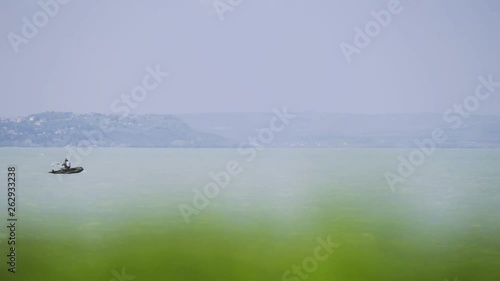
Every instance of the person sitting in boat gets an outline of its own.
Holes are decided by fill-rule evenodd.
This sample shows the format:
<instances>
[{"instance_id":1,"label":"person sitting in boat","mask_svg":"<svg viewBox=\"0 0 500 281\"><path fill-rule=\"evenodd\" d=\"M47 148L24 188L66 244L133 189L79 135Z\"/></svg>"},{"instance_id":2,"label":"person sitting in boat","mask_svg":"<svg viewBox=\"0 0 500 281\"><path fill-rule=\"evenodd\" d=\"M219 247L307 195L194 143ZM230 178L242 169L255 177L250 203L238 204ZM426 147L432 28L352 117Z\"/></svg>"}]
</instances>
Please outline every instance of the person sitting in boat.
<instances>
[{"instance_id":1,"label":"person sitting in boat","mask_svg":"<svg viewBox=\"0 0 500 281\"><path fill-rule=\"evenodd\" d=\"M71 167L71 162L66 158L62 166L63 166L64 169L70 169Z\"/></svg>"}]
</instances>

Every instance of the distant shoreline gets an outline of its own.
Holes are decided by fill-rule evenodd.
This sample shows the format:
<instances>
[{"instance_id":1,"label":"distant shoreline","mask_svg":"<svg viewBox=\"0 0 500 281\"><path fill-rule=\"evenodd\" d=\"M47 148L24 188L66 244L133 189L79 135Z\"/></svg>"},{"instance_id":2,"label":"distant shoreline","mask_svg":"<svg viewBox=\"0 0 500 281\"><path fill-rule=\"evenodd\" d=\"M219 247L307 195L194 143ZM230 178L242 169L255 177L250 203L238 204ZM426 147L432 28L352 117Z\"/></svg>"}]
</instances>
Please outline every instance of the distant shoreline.
<instances>
[{"instance_id":1,"label":"distant shoreline","mask_svg":"<svg viewBox=\"0 0 500 281\"><path fill-rule=\"evenodd\" d=\"M269 148L365 149L409 149L416 148L417 144L428 139L436 128L442 128L447 131L446 141L438 146L441 149L500 149L500 116L474 115L467 119L463 127L456 129L448 129L450 124L445 122L440 114L407 114L357 115L309 112L301 113L286 113L289 118L276 134L270 131L271 121L276 121L275 113L222 113L163 115L158 114L121 116L97 114L77 114L66 112L48 112L10 119L0 119L0 147L91 147L164 148L235 148L259 145ZM266 135L272 137L268 140L256 140Z\"/></svg>"}]
</instances>

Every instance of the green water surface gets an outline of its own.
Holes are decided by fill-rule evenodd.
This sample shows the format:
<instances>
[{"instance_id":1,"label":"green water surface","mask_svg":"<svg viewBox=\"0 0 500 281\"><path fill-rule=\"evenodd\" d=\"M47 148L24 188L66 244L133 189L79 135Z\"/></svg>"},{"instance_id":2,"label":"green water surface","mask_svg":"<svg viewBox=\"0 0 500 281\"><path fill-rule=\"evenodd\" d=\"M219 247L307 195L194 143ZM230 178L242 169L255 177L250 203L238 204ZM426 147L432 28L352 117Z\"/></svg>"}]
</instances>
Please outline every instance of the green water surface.
<instances>
[{"instance_id":1,"label":"green water surface","mask_svg":"<svg viewBox=\"0 0 500 281\"><path fill-rule=\"evenodd\" d=\"M2 148L0 152L0 280L42 280L59 281L85 280L120 281L114 274L126 272L128 280L237 280L241 281L288 280L371 281L404 280L427 281L460 280L487 281L500 280L500 150L438 150L392 193L383 175L387 171L396 171L399 163L398 155L408 155L407 150L264 149L250 163L234 149L94 149L80 161L73 159L73 163L86 168L82 174L60 176L48 174L50 163L63 160L67 153L65 149L38 149ZM223 171L230 160L240 163L241 173L231 177L228 185L197 214L190 216L190 224L186 223L179 209L179 204L193 205L193 189L203 190L204 185L213 181L208 172ZM7 165L17 165L17 274L7 272ZM329 237L339 246L314 268L301 277L293 273L283 278L284 273L314 256L314 250L320 245L316 239Z\"/></svg>"}]
</instances>

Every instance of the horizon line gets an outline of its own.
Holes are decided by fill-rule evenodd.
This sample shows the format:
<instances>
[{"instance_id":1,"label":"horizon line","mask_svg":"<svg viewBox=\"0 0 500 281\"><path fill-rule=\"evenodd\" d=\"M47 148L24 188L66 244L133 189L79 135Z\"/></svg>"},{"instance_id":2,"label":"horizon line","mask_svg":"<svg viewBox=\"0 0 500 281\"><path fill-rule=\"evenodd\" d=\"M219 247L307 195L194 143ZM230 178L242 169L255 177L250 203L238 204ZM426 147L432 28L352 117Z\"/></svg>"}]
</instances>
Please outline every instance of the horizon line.
<instances>
[{"instance_id":1,"label":"horizon line","mask_svg":"<svg viewBox=\"0 0 500 281\"><path fill-rule=\"evenodd\" d=\"M441 115L444 113L430 112L413 112L403 113L399 112L379 113L360 113L338 112L330 112L307 110L302 111L289 111L290 113L305 114L327 114L346 115L369 116L397 115ZM169 115L173 116L184 115L195 115L238 114L271 114L271 112L247 111L227 111L223 112L195 112L173 113L132 113L127 115L130 116L160 115L168 116ZM94 114L110 116L117 115L121 115L116 113L88 112L59 111L42 111L44 112L30 113L25 115L7 116L0 116L0 119L7 119L27 117L34 115L44 114L49 113L68 113L76 115L89 115ZM472 116L496 117L500 117L500 114L475 114Z\"/></svg>"}]
</instances>

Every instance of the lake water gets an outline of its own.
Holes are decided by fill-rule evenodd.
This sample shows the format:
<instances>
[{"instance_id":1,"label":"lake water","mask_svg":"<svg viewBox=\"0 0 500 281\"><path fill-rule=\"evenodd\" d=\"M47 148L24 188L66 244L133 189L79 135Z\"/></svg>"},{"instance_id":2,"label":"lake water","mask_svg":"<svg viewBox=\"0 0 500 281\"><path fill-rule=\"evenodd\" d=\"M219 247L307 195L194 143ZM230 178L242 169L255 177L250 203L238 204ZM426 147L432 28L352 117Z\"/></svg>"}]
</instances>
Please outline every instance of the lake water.
<instances>
[{"instance_id":1,"label":"lake water","mask_svg":"<svg viewBox=\"0 0 500 281\"><path fill-rule=\"evenodd\" d=\"M349 280L403 280L428 281L459 280L490 281L500 279L500 150L438 150L395 192L391 192L384 177L386 170L395 171L399 163L398 156L409 154L404 150L267 149L259 153L253 162L249 162L234 149L95 149L77 165L86 168L82 174L57 176L48 173L52 162L62 161L67 154L65 149L37 149L1 148L0 153L0 226L0 280L104 280L229 280L261 281L266 280ZM179 204L193 205L193 189L203 190L204 185L213 181L208 173L222 171L231 159L241 165L241 174L231 177L229 185L186 223L179 209ZM10 163L17 165L17 271L15 275L7 272L7 189L7 167ZM320 261L314 256L319 240L329 237L338 246Z\"/></svg>"}]
</instances>

